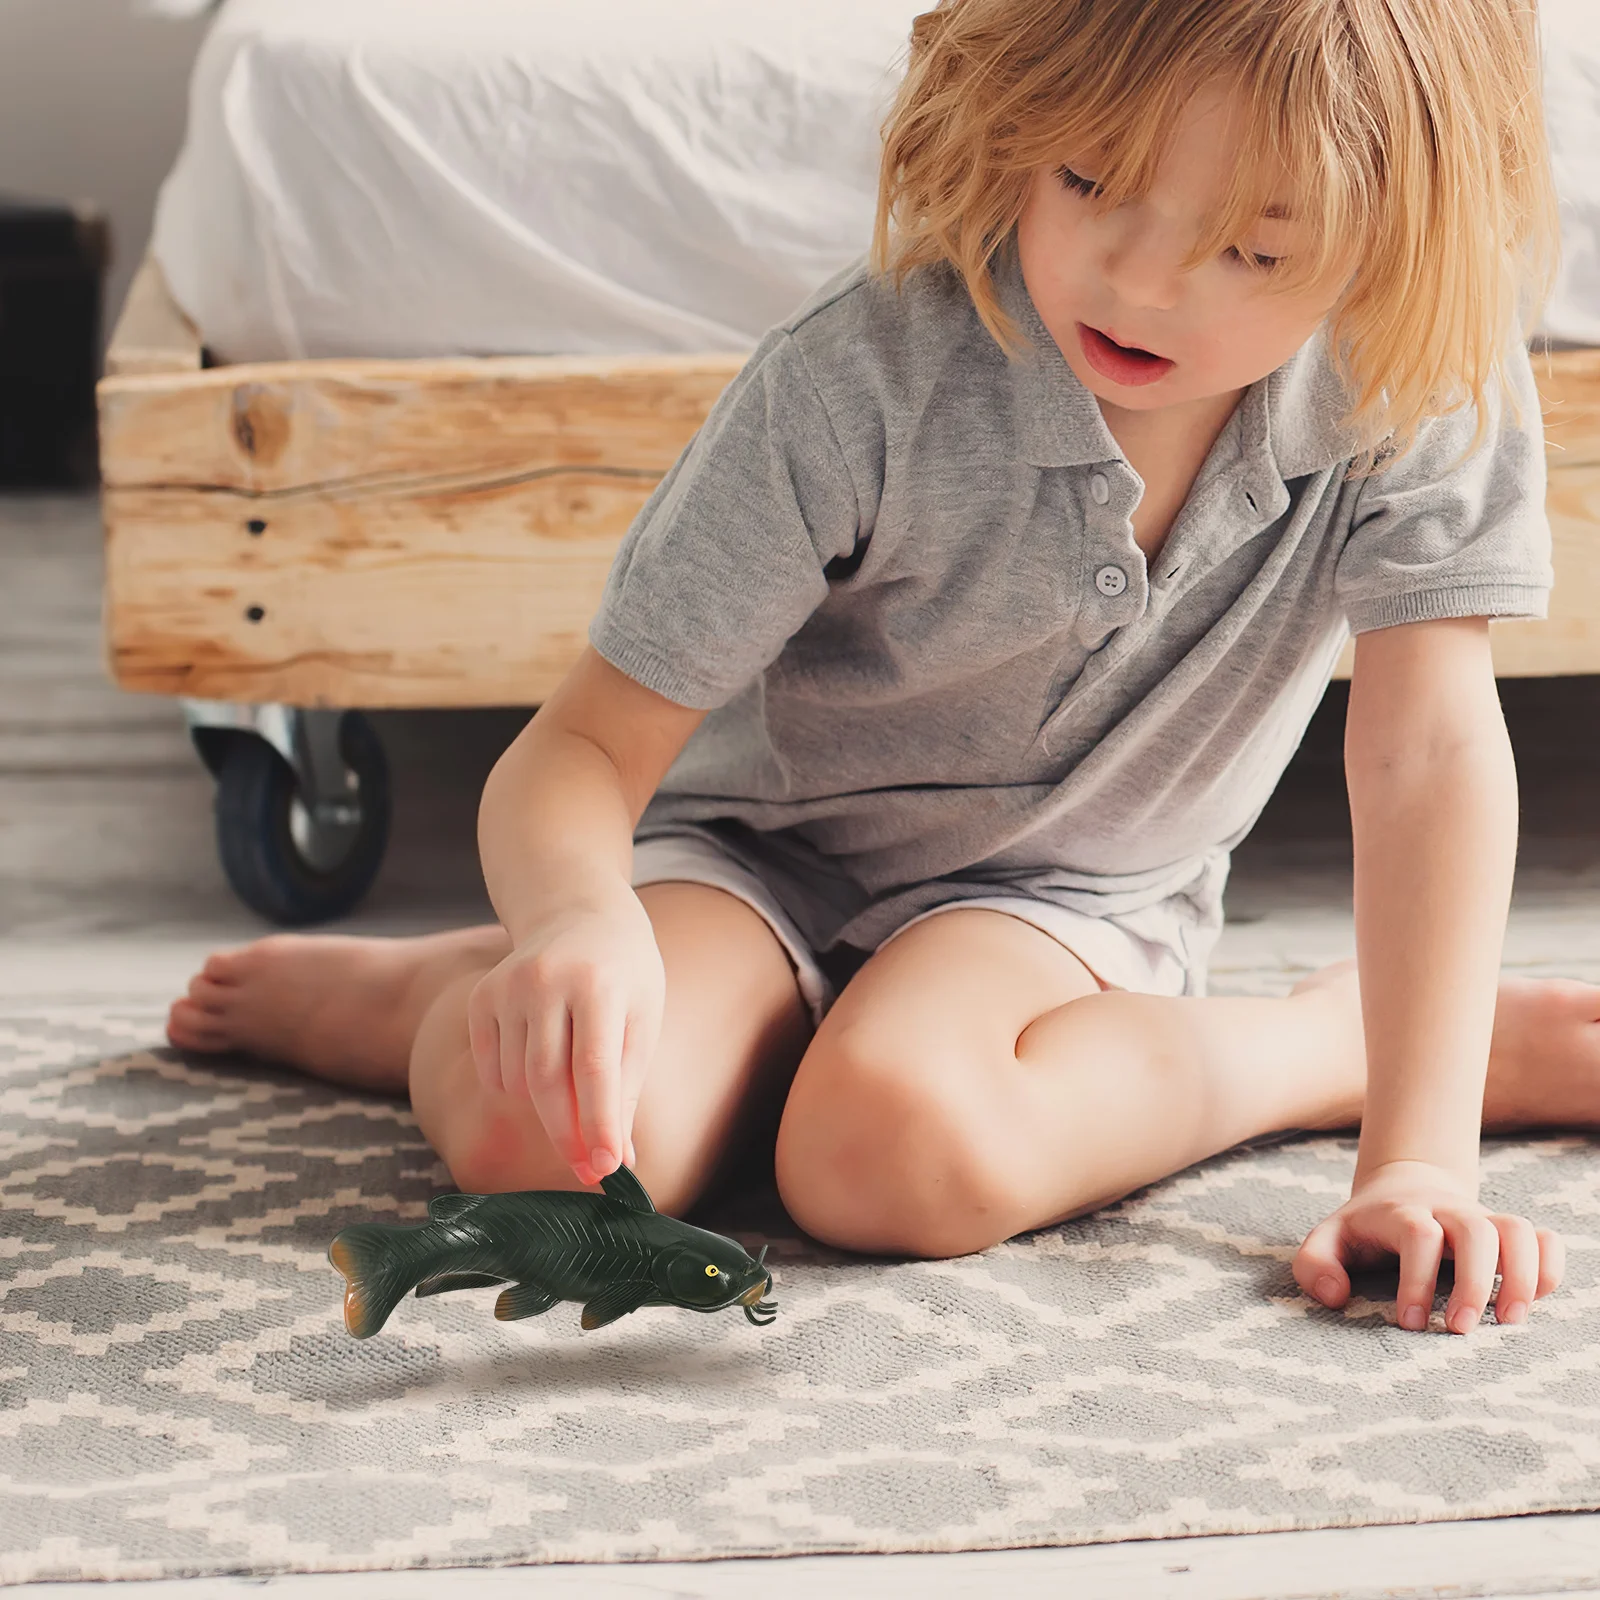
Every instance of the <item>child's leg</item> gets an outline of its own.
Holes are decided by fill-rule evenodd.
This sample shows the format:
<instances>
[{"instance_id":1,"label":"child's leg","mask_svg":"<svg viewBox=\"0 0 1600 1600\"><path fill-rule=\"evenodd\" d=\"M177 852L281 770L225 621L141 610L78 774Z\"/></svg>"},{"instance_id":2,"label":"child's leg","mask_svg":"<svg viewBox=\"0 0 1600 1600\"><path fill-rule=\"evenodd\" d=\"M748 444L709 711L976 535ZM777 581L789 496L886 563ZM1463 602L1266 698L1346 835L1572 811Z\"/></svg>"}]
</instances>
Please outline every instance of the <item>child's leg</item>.
<instances>
[{"instance_id":1,"label":"child's leg","mask_svg":"<svg viewBox=\"0 0 1600 1600\"><path fill-rule=\"evenodd\" d=\"M472 1067L465 1024L466 1000L476 982L510 951L504 930L491 926L412 940L280 935L213 957L172 1011L168 1032L177 1046L197 1050L242 1050L353 1086L410 1096L420 1125L464 1191L483 1192L530 1187L580 1187L550 1147L530 1102L483 1090ZM667 975L662 1035L640 1101L634 1129L638 1173L662 1209L680 1213L700 1194L731 1142L771 1140L790 1076L811 1032L811 1019L783 949L762 918L728 893L700 884L664 881L637 890L652 921Z\"/></svg>"},{"instance_id":2,"label":"child's leg","mask_svg":"<svg viewBox=\"0 0 1600 1600\"><path fill-rule=\"evenodd\" d=\"M414 938L360 938L332 935L273 935L211 956L169 1013L168 1037L180 1049L203 1052L242 1051L348 1086L401 1095L407 1092L408 1063L417 1029L442 988L461 974L486 972L509 952L509 938L497 924Z\"/></svg>"},{"instance_id":3,"label":"child's leg","mask_svg":"<svg viewBox=\"0 0 1600 1600\"><path fill-rule=\"evenodd\" d=\"M1318 973L1285 998L1170 998L1104 991L1080 962L1036 927L998 912L961 908L909 927L863 966L831 1009L800 1064L776 1146L779 1188L794 1218L816 1237L844 1248L945 1256L981 1249L1020 1232L1079 1215L1254 1136L1286 1128L1359 1126L1366 1072L1358 989L1351 961ZM1487 1128L1600 1122L1600 991L1583 983L1502 981L1485 1103Z\"/></svg>"}]
</instances>

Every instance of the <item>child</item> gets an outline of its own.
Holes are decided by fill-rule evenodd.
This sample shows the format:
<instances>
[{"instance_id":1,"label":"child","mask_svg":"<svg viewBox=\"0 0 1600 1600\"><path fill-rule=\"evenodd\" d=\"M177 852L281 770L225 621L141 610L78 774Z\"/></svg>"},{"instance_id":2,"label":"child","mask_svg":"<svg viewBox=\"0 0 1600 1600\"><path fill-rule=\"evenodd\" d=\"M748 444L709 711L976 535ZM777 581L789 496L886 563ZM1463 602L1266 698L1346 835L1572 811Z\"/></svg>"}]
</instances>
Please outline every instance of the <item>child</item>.
<instances>
[{"instance_id":1,"label":"child","mask_svg":"<svg viewBox=\"0 0 1600 1600\"><path fill-rule=\"evenodd\" d=\"M1342 1306L1351 1265L1400 1256L1399 1321L1425 1327L1442 1255L1456 1260L1447 1327L1475 1326L1500 1271L1496 1319L1514 1323L1562 1277L1560 1238L1477 1201L1479 1127L1600 1126L1600 989L1498 978L1516 842L1516 781L1490 660L1487 617L1544 615L1551 578L1539 409L1521 325L1549 281L1554 229L1531 3L1498 0L946 0L916 22L909 71L887 125L875 262L841 273L763 341L623 540L582 658L497 765L483 796L479 845L499 926L406 941L279 937L212 958L170 1017L177 1046L250 1049L343 1082L410 1094L422 1128L465 1191L587 1185L626 1160L669 1212L688 1208L726 1161L766 1148L795 1221L845 1249L951 1256L1068 1219L1268 1130L1361 1127L1352 1197L1302 1242L1293 1273L1308 1295ZM1271 999L1204 995L1230 851L1251 829L1324 691L1349 628L1359 635L1345 742L1355 841L1356 956Z\"/></svg>"}]
</instances>

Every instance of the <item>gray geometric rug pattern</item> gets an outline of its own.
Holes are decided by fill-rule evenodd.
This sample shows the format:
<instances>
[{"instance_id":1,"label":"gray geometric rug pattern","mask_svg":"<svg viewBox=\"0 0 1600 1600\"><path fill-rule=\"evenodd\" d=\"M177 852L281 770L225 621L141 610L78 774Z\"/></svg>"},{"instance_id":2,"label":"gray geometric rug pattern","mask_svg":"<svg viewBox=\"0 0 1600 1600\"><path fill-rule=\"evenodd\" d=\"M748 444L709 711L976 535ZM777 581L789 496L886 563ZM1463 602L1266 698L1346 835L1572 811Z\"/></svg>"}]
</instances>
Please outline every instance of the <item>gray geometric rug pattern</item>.
<instances>
[{"instance_id":1,"label":"gray geometric rug pattern","mask_svg":"<svg viewBox=\"0 0 1600 1600\"><path fill-rule=\"evenodd\" d=\"M1600 1507L1600 1277L1596 1271L1600 1150L1580 1134L1485 1140L1482 1198L1563 1233L1568 1279L1521 1325L1442 1333L1443 1291L1427 1336L1393 1326L1394 1272L1365 1278L1343 1312L1310 1303L1289 1268L1303 1234L1347 1196L1356 1140L1311 1135L1229 1151L1079 1220L953 1262L864 1262L802 1241L769 1196L704 1219L769 1254L782 1311L772 1328L656 1307L584 1334L573 1305L516 1325L494 1321L491 1290L403 1303L380 1335L358 1344L342 1329L340 1280L324 1254L338 1229L362 1217L416 1219L448 1180L404 1108L238 1060L185 1060L159 1047L159 1010L66 1004L0 1020L0 1582L857 1551L962 1550L1469 1518Z\"/></svg>"}]
</instances>

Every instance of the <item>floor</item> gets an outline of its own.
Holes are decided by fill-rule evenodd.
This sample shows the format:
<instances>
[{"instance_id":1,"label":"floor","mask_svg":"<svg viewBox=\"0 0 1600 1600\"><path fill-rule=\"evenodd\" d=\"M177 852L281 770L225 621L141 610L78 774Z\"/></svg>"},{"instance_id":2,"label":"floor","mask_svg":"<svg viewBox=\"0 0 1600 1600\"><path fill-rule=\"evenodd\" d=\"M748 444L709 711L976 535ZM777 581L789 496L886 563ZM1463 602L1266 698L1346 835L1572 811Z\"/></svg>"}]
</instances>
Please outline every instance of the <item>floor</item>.
<instances>
[{"instance_id":1,"label":"floor","mask_svg":"<svg viewBox=\"0 0 1600 1600\"><path fill-rule=\"evenodd\" d=\"M0 1001L72 985L140 997L180 986L204 950L258 935L261 926L231 898L211 846L210 782L191 751L174 703L119 694L104 677L99 644L99 526L92 498L44 495L0 497L0 896ZM122 1585L127 1600L205 1600L264 1588L292 1600L401 1600L448 1591L482 1599L628 1595L729 1596L758 1586L768 1600L830 1588L841 1597L888 1592L942 1598L1038 1584L1088 1597L1274 1600L1281 1596L1525 1596L1600 1590L1600 1514L1566 1514L1457 1523L1139 1542L1067 1549L916 1556L821 1557L676 1565L523 1568L407 1574L355 1574ZM1600 678L1503 681L1501 692L1518 757L1524 825L1505 963L1524 972L1600 976ZM1216 985L1268 965L1287 978L1352 953L1349 828L1340 765L1343 687L1334 685L1256 830L1236 854L1227 899L1229 922L1212 969ZM406 934L488 916L473 845L476 799L483 777L528 711L498 709L466 713L388 713L375 718L394 765L394 840L377 887L345 930ZM86 1600L103 1586L49 1585L15 1590L45 1600Z\"/></svg>"}]
</instances>

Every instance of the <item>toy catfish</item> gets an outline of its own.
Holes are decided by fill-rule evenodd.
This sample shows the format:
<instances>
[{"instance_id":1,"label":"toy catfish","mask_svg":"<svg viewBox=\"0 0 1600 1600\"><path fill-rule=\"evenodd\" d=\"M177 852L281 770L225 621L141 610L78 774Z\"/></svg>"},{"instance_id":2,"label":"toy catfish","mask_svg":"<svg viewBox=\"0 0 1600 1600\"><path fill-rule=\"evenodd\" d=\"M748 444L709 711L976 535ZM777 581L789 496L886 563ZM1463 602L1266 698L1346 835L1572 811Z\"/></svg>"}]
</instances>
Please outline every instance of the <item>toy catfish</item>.
<instances>
[{"instance_id":1,"label":"toy catfish","mask_svg":"<svg viewBox=\"0 0 1600 1600\"><path fill-rule=\"evenodd\" d=\"M410 1289L419 1297L461 1289L509 1283L495 1302L495 1317L508 1321L541 1314L561 1300L583 1301L582 1328L596 1329L645 1305L670 1305L708 1313L741 1304L750 1323L763 1326L775 1318L777 1303L763 1299L773 1280L763 1265L766 1247L753 1259L735 1241L658 1213L638 1178L625 1166L601 1180L603 1192L529 1191L489 1195L446 1194L430 1201L428 1222L415 1225L357 1223L343 1229L330 1244L329 1259L348 1281L343 1310L348 1331L358 1339L374 1335Z\"/></svg>"}]
</instances>

